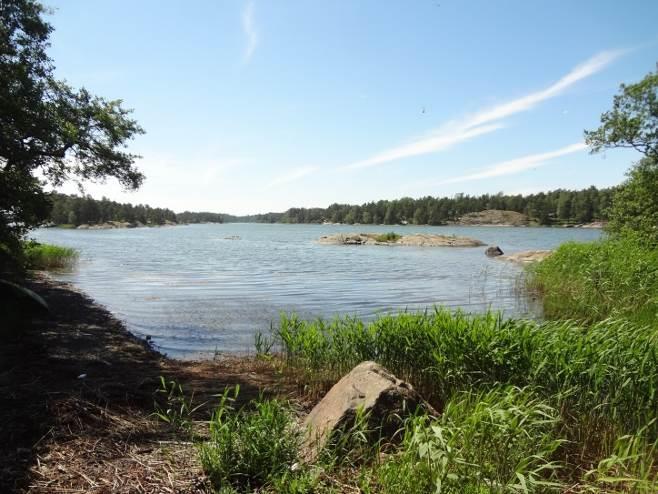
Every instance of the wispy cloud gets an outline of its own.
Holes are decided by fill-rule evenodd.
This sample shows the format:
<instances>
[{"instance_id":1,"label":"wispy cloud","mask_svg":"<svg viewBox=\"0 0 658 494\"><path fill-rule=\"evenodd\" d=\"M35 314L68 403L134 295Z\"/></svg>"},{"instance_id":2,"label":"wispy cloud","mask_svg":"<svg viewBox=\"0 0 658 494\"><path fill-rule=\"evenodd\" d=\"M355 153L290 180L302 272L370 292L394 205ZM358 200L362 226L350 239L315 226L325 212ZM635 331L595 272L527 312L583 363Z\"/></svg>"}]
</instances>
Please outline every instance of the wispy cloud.
<instances>
[{"instance_id":1,"label":"wispy cloud","mask_svg":"<svg viewBox=\"0 0 658 494\"><path fill-rule=\"evenodd\" d=\"M253 55L259 42L259 38L254 19L254 2L249 0L244 9L242 15L242 25L246 40L246 45L243 59L244 63L248 63Z\"/></svg>"},{"instance_id":2,"label":"wispy cloud","mask_svg":"<svg viewBox=\"0 0 658 494\"><path fill-rule=\"evenodd\" d=\"M458 183L520 173L526 170L545 165L549 161L555 158L581 151L588 147L583 143L577 143L553 151L525 156L511 160L505 161L488 166L469 174L459 176L441 180L433 183L433 185L442 185Z\"/></svg>"},{"instance_id":3,"label":"wispy cloud","mask_svg":"<svg viewBox=\"0 0 658 494\"><path fill-rule=\"evenodd\" d=\"M534 92L520 98L488 108L456 121L449 122L431 132L427 135L413 140L409 143L376 154L366 159L348 165L344 168L362 168L374 166L395 160L444 150L458 143L469 140L477 136L492 132L505 126L502 120L515 114L527 111L544 101L557 96L576 83L598 72L624 54L626 50L612 50L599 53L573 69L563 77L548 87L540 91Z\"/></svg>"},{"instance_id":4,"label":"wispy cloud","mask_svg":"<svg viewBox=\"0 0 658 494\"><path fill-rule=\"evenodd\" d=\"M267 184L265 188L271 188L299 180L311 174L320 168L316 166L305 166L303 167L296 168L274 179Z\"/></svg>"},{"instance_id":5,"label":"wispy cloud","mask_svg":"<svg viewBox=\"0 0 658 494\"><path fill-rule=\"evenodd\" d=\"M504 126L501 122L493 124L473 127L454 126L453 129L437 129L430 134L422 138L417 139L409 143L383 152L375 155L365 160L350 164L345 168L364 168L403 158L440 151L448 148L460 142L468 140L483 134L492 132L499 129Z\"/></svg>"}]
</instances>

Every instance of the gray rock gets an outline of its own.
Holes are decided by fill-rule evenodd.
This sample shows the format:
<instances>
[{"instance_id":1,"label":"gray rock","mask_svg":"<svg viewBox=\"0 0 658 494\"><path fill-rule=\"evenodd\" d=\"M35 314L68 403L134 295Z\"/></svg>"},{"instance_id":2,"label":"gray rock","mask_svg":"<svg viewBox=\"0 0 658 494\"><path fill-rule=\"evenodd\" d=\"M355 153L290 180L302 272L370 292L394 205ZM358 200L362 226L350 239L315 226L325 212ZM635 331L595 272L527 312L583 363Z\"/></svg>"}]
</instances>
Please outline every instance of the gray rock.
<instances>
[{"instance_id":1,"label":"gray rock","mask_svg":"<svg viewBox=\"0 0 658 494\"><path fill-rule=\"evenodd\" d=\"M420 409L425 412L436 415L434 410L413 388L410 384L398 379L384 368L374 362L366 361L357 366L337 383L313 409L304 421L305 436L302 448L302 457L309 462L314 460L335 432L348 429L353 425L358 409L368 414L368 429L377 431L384 437L392 438L402 424L402 420Z\"/></svg>"},{"instance_id":2,"label":"gray rock","mask_svg":"<svg viewBox=\"0 0 658 494\"><path fill-rule=\"evenodd\" d=\"M504 253L500 247L496 246L489 246L485 251L486 256L491 257L495 257L503 255Z\"/></svg>"}]
</instances>

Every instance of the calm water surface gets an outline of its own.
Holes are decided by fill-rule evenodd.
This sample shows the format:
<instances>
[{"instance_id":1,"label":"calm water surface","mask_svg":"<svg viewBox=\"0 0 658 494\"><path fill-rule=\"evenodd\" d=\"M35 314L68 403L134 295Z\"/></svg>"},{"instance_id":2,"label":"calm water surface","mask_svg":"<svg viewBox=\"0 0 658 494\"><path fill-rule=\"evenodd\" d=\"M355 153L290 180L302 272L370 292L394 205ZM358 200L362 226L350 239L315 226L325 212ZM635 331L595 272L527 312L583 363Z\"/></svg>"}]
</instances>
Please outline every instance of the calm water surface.
<instances>
[{"instance_id":1,"label":"calm water surface","mask_svg":"<svg viewBox=\"0 0 658 494\"><path fill-rule=\"evenodd\" d=\"M328 246L315 243L319 236L339 232L388 232L392 226L227 224L170 227L88 231L56 229L37 229L32 236L38 240L73 247L80 251L80 261L74 272L56 274L57 278L73 283L122 319L130 330L141 336L150 335L162 351L175 357L197 357L219 352L243 352L252 349L255 332L268 330L277 322L281 311L298 313L304 317L330 318L342 313L371 318L380 313L441 305L477 313L492 308L509 315L536 315L536 310L513 290L521 269L513 264L485 257L483 248L431 248L368 246ZM583 229L478 227L406 227L395 227L395 231L404 234L416 232L466 235L500 247L507 253L533 249L549 249L569 240L587 241L600 237L600 231Z\"/></svg>"}]
</instances>

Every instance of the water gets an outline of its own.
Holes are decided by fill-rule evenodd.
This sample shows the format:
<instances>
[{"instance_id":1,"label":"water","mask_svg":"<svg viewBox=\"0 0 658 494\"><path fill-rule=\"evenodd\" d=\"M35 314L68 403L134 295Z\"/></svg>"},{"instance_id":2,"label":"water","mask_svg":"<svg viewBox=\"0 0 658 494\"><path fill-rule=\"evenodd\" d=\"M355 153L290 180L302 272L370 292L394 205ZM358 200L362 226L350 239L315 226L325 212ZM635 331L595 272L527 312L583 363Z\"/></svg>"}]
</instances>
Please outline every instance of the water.
<instances>
[{"instance_id":1,"label":"water","mask_svg":"<svg viewBox=\"0 0 658 494\"><path fill-rule=\"evenodd\" d=\"M80 251L80 260L74 272L57 274L56 278L71 282L122 319L131 331L142 337L149 335L163 352L176 357L208 356L215 352L244 352L253 348L254 333L267 330L277 322L281 311L296 312L302 316L330 318L343 313L370 319L381 312L418 309L439 305L479 312L489 309L502 310L505 315L536 315L535 308L513 290L521 269L512 263L485 257L483 248L352 246L319 245L315 242L320 236L340 232L388 232L392 227L332 225L209 224L170 227L88 231L56 229L37 229L32 236L38 240L76 248ZM404 234L416 232L465 235L501 247L505 253L534 249L550 249L567 240L589 241L600 237L600 231L583 229L479 227L406 227L395 227L395 231Z\"/></svg>"}]
</instances>

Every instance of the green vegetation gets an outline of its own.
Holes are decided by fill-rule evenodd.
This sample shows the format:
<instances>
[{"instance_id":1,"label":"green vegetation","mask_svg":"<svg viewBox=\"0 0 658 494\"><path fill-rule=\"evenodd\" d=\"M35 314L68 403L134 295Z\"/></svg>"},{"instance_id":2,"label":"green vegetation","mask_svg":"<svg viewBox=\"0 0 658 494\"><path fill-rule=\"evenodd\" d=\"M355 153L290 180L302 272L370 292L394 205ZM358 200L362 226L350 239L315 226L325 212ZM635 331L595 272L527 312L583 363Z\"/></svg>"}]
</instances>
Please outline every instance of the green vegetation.
<instances>
[{"instance_id":1,"label":"green vegetation","mask_svg":"<svg viewBox=\"0 0 658 494\"><path fill-rule=\"evenodd\" d=\"M503 492L542 492L562 487L556 476L562 465L553 458L562 441L557 438L558 412L544 403L527 390L511 387L503 387L480 393L466 392L458 394L446 405L441 416L435 420L423 416L408 423L401 451L375 471L374 482L382 493L394 493L423 494L436 491L462 493Z\"/></svg>"},{"instance_id":2,"label":"green vegetation","mask_svg":"<svg viewBox=\"0 0 658 494\"><path fill-rule=\"evenodd\" d=\"M601 125L597 130L585 132L585 139L595 153L612 148L631 148L637 150L644 156L628 173L628 180L622 184L613 201L608 231L616 236L630 234L638 238L649 246L658 247L658 71L646 75L640 82L628 85L621 84L620 93L614 97L612 109L601 116Z\"/></svg>"},{"instance_id":3,"label":"green vegetation","mask_svg":"<svg viewBox=\"0 0 658 494\"><path fill-rule=\"evenodd\" d=\"M48 221L61 227L70 225L74 227L83 224L98 224L113 221L134 223L140 223L144 225L161 225L167 223L223 223L223 215L215 213L186 211L178 214L169 209L161 208L153 208L148 205L136 205L111 201L104 197L99 201L89 196L81 196L53 193L47 197L52 205Z\"/></svg>"},{"instance_id":4,"label":"green vegetation","mask_svg":"<svg viewBox=\"0 0 658 494\"><path fill-rule=\"evenodd\" d=\"M125 151L125 144L144 130L129 116L130 111L122 107L120 100L107 100L93 95L85 89L78 90L55 78L54 63L47 53L52 26L44 20L45 7L34 0L13 0L0 2L0 100L2 104L0 115L0 243L17 257L21 251L20 241L24 234L47 219L50 210L45 185L58 186L68 180L102 180L115 177L125 188L134 189L139 187L144 177L133 165L138 157ZM3 256L0 271L7 270L7 258Z\"/></svg>"},{"instance_id":5,"label":"green vegetation","mask_svg":"<svg viewBox=\"0 0 658 494\"><path fill-rule=\"evenodd\" d=\"M378 242L395 242L401 238L402 236L394 232L389 232L384 234L378 235L374 238Z\"/></svg>"},{"instance_id":6,"label":"green vegetation","mask_svg":"<svg viewBox=\"0 0 658 494\"><path fill-rule=\"evenodd\" d=\"M614 196L607 229L611 238L588 244L564 244L546 260L531 269L529 284L542 293L546 316L553 318L571 318L587 321L601 320L611 316L620 317L654 326L658 320L658 73L651 73L638 83L621 86L620 94L615 96L612 110L603 114L600 128L584 134L594 152L617 147L632 147L645 155L628 173L628 178L620 187Z\"/></svg>"},{"instance_id":7,"label":"green vegetation","mask_svg":"<svg viewBox=\"0 0 658 494\"><path fill-rule=\"evenodd\" d=\"M321 223L325 221L336 223L386 224L391 225L403 223L416 224L442 225L449 221L455 221L465 214L491 209L510 210L528 215L531 221L543 225L568 225L607 220L607 211L610 207L614 189L600 189L590 187L586 189L575 191L562 189L523 196L522 195L486 194L475 196L458 194L451 198L443 197L427 197L416 199L406 197L393 201L384 200L357 205L341 204L333 204L326 208L292 208L283 213L270 213L258 215L242 216L223 215L225 222L295 223Z\"/></svg>"},{"instance_id":8,"label":"green vegetation","mask_svg":"<svg viewBox=\"0 0 658 494\"><path fill-rule=\"evenodd\" d=\"M606 230L614 236L620 236L631 235L636 237L648 246L658 247L658 159L648 157L643 159L629 171L628 178L622 185L613 198L613 203L610 213L610 222Z\"/></svg>"},{"instance_id":9,"label":"green vegetation","mask_svg":"<svg viewBox=\"0 0 658 494\"><path fill-rule=\"evenodd\" d=\"M23 255L27 269L43 270L58 269L67 269L72 267L78 258L78 253L75 249L48 244L44 244L33 241L23 243Z\"/></svg>"},{"instance_id":10,"label":"green vegetation","mask_svg":"<svg viewBox=\"0 0 658 494\"><path fill-rule=\"evenodd\" d=\"M427 425L414 441L437 443L409 450L410 438L396 459L399 469L408 473L408 489L417 477L435 485L440 479L444 486L461 479L461 485L480 485L473 492L513 492L512 484L524 483L532 493L548 487L540 482L554 482L582 472L593 471L621 456L620 442L633 441L644 449L623 472L627 479L613 482L617 489L645 477L656 480L656 472L651 470L655 457L650 446L658 439L655 411L658 406L658 327L642 327L620 319L610 319L588 326L562 321L540 323L518 320L504 320L496 314L473 316L437 309L433 312L382 317L369 324L353 318L309 322L283 315L278 332L287 368L297 380L320 395L338 378L362 360L376 360L397 375L410 381L445 414L436 422L426 418ZM499 472L497 480L510 488L484 488L491 470ZM594 487L600 478L593 474L579 481ZM426 456L437 447L436 457ZM506 434L506 439L495 437L497 433ZM450 432L441 428L450 424ZM496 443L504 451L491 447Z\"/></svg>"},{"instance_id":11,"label":"green vegetation","mask_svg":"<svg viewBox=\"0 0 658 494\"><path fill-rule=\"evenodd\" d=\"M591 147L593 152L599 152L607 149L622 148L631 148L650 158L658 158L658 71L647 74L640 82L629 84L620 84L620 93L613 97L613 108L601 115L601 126L597 129L585 132L585 141Z\"/></svg>"},{"instance_id":12,"label":"green vegetation","mask_svg":"<svg viewBox=\"0 0 658 494\"><path fill-rule=\"evenodd\" d=\"M415 493L438 492L450 493L561 492L654 492L658 487L658 425L654 414L658 404L658 327L642 327L621 319L609 319L588 326L566 321L544 322L505 320L495 314L472 316L438 309L430 313L408 313L382 317L368 324L350 317L330 321L303 321L293 316L283 316L276 336L281 346L284 372L312 394L319 395L356 364L367 359L379 361L397 375L412 381L441 412L438 417L420 416L409 418L396 443L373 442L366 420L356 420L355 426L337 435L313 464L300 461L300 422L291 406L278 401L260 399L236 411L230 405L234 392L226 390L210 423L209 438L198 446L202 466L218 492L254 492L290 493L323 492Z\"/></svg>"},{"instance_id":13,"label":"green vegetation","mask_svg":"<svg viewBox=\"0 0 658 494\"><path fill-rule=\"evenodd\" d=\"M598 321L610 317L624 317L639 323L655 324L658 319L658 249L648 246L635 236L626 236L589 243L578 243L572 242L561 245L552 255L542 262L529 268L528 286L542 294L545 317L575 319L585 321Z\"/></svg>"},{"instance_id":14,"label":"green vegetation","mask_svg":"<svg viewBox=\"0 0 658 494\"><path fill-rule=\"evenodd\" d=\"M135 205L111 201L104 197L100 200L96 200L89 196L81 196L53 193L47 196L52 206L48 220L49 222L60 226L65 225L77 226L81 224L98 224L113 221L157 225L161 225L167 222L176 222L177 218L175 213L169 209L153 208L147 205Z\"/></svg>"},{"instance_id":15,"label":"green vegetation","mask_svg":"<svg viewBox=\"0 0 658 494\"><path fill-rule=\"evenodd\" d=\"M210 439L199 445L199 453L202 465L213 485L217 488L227 487L247 492L267 484L289 472L298 455L300 432L293 422L290 410L282 403L276 400L267 400L261 399L254 402L254 410L243 409L236 411L231 406L231 390L227 389L222 396L210 422ZM236 388L233 398L237 397L240 388Z\"/></svg>"}]
</instances>

